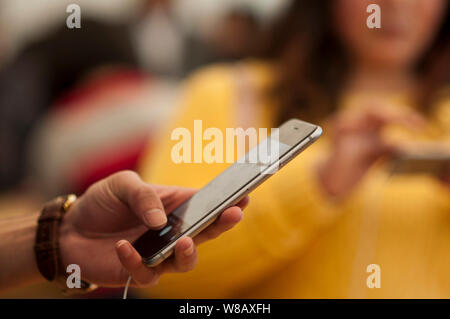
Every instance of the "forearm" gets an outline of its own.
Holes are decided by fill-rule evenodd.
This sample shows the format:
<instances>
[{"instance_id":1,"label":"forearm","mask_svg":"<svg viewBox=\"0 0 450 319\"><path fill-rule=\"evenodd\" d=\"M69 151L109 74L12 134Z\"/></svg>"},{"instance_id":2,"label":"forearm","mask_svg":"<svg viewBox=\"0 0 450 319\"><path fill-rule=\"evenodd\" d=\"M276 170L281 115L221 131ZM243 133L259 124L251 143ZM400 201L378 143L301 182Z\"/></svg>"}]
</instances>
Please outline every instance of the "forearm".
<instances>
[{"instance_id":1,"label":"forearm","mask_svg":"<svg viewBox=\"0 0 450 319\"><path fill-rule=\"evenodd\" d=\"M323 191L331 198L343 198L348 195L358 182L364 175L367 169L368 168L354 165L352 161L336 159L336 156L332 156L319 165L317 172L317 178Z\"/></svg>"},{"instance_id":2,"label":"forearm","mask_svg":"<svg viewBox=\"0 0 450 319\"><path fill-rule=\"evenodd\" d=\"M19 286L45 280L40 274L36 264L33 246L34 244L37 225L38 214L34 213L0 220L0 291Z\"/></svg>"}]
</instances>

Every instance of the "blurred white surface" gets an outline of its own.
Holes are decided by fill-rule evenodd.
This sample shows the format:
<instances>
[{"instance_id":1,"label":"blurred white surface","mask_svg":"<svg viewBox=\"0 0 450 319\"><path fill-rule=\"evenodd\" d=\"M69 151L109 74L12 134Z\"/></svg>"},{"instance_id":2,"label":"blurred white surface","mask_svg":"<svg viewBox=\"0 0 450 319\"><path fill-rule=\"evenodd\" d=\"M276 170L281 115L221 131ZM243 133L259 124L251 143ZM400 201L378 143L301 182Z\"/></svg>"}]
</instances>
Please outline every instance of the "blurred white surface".
<instances>
[{"instance_id":1,"label":"blurred white surface","mask_svg":"<svg viewBox=\"0 0 450 319\"><path fill-rule=\"evenodd\" d=\"M79 4L82 9L82 15L87 12L90 16L94 16L112 20L119 20L128 16L134 12L141 0L40 0L1 0L0 5L0 26L6 47L7 55L10 55L17 51L23 44L43 34L59 23L65 23L66 11L67 6L72 3Z\"/></svg>"},{"instance_id":2,"label":"blurred white surface","mask_svg":"<svg viewBox=\"0 0 450 319\"><path fill-rule=\"evenodd\" d=\"M73 3L79 4L82 10L82 14L115 21L129 18L140 9L145 0L0 0L0 42L4 42L3 49L0 45L0 50L4 50L3 54L11 55L26 43L34 38L43 34L59 23L65 23L67 5ZM224 11L237 7L244 7L251 10L264 21L278 13L290 0L174 0L175 11L186 30L197 32L210 29Z\"/></svg>"}]
</instances>

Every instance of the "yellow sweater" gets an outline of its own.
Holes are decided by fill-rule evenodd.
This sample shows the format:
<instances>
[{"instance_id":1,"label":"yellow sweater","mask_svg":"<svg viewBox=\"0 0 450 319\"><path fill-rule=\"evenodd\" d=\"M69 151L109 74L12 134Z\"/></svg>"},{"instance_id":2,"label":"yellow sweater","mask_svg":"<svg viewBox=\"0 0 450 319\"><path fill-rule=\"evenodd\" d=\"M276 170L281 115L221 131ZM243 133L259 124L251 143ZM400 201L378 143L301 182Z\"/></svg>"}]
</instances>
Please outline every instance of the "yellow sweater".
<instances>
[{"instance_id":1,"label":"yellow sweater","mask_svg":"<svg viewBox=\"0 0 450 319\"><path fill-rule=\"evenodd\" d=\"M187 298L334 298L450 297L450 190L430 176L394 176L389 178L385 168L380 165L374 166L349 197L344 202L334 203L323 194L316 180L316 165L329 149L326 129L323 137L264 184L252 193L250 205L246 210L244 219L237 227L218 238L199 247L199 265L190 273L165 275L158 286L143 293L148 297ZM186 84L181 112L169 129L161 137L161 143L151 157L144 158L141 172L146 180L153 183L178 185L201 188L230 164L175 164L171 159L171 150L176 142L169 139L172 128L183 127L192 130L194 120L203 119L203 128L216 127L222 130L238 126L238 101L240 97L236 79L236 67L223 65L209 68L194 75ZM276 106L261 94L274 76L270 66L257 62L249 62L243 66L258 97L258 112L251 126L272 128ZM450 128L450 100L440 110L440 116L429 129L431 138L443 138ZM366 271L369 264L380 265L381 288L367 288L366 281L369 275ZM342 102L343 107L351 107L353 98Z\"/></svg>"}]
</instances>

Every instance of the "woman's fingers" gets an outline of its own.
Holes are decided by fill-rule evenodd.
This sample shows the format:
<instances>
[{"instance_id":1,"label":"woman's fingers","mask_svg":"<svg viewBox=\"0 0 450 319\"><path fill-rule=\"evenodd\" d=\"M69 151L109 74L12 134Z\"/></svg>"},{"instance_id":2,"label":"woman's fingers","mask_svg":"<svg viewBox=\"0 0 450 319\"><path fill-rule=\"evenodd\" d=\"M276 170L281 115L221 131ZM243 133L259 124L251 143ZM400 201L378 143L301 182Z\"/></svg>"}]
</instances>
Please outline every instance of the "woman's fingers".
<instances>
[{"instance_id":1,"label":"woman's fingers","mask_svg":"<svg viewBox=\"0 0 450 319\"><path fill-rule=\"evenodd\" d=\"M404 126L411 129L416 129L424 125L425 121L423 117L417 113L413 111L409 110L401 110L393 108L384 108L380 109L376 108L371 108L366 115L366 123L373 127L374 129L378 129L383 126L387 124L396 124Z\"/></svg>"},{"instance_id":2,"label":"woman's fingers","mask_svg":"<svg viewBox=\"0 0 450 319\"><path fill-rule=\"evenodd\" d=\"M209 227L204 230L194 238L195 245L197 245L205 241L213 239L217 237L222 233L229 230L233 227L243 218L243 214L242 210L238 207L231 207L223 212L217 220L212 223Z\"/></svg>"},{"instance_id":3,"label":"woman's fingers","mask_svg":"<svg viewBox=\"0 0 450 319\"><path fill-rule=\"evenodd\" d=\"M387 107L389 106L381 107L374 106L369 108L361 109L357 111L348 111L338 116L335 122L335 128L338 134L348 132L357 132L363 130L375 131L388 124L397 124L413 129L417 129L424 125L425 121L423 117L418 113L410 110L400 109L393 107Z\"/></svg>"},{"instance_id":4,"label":"woman's fingers","mask_svg":"<svg viewBox=\"0 0 450 319\"><path fill-rule=\"evenodd\" d=\"M141 256L139 254L129 242L125 240L121 240L116 243L115 247L118 256L121 263L124 268L132 278L135 284L140 287L148 287L156 285L159 281L160 275L155 269L147 267L143 264Z\"/></svg>"}]
</instances>

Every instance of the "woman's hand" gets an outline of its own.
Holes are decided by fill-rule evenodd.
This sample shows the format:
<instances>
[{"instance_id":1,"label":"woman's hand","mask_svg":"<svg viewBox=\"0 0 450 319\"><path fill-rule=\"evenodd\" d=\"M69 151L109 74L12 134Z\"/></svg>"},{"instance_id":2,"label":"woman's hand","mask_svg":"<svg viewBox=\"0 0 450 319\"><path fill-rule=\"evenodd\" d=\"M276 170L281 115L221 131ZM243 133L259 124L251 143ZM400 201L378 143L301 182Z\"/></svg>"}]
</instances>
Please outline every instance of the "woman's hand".
<instances>
[{"instance_id":1,"label":"woman's hand","mask_svg":"<svg viewBox=\"0 0 450 319\"><path fill-rule=\"evenodd\" d=\"M247 198L240 203L238 207L233 207L226 210L214 223L193 239L186 237L179 239L176 245L174 255L156 267L151 269L144 265L140 256L130 243L150 228L155 229L163 227L167 220L165 214L172 212L175 208L194 194L196 190L176 187L153 186L143 182L136 173L126 171L118 173L91 186L72 206L62 222L60 243L63 265L78 264L81 270L81 275L84 280L106 287L123 286L130 274L133 278L132 285L141 287L155 285L163 273L170 272L184 272L193 269L197 262L197 254L195 246L204 241L214 238L233 227L242 217L242 210L248 202Z\"/></svg>"},{"instance_id":2,"label":"woman's hand","mask_svg":"<svg viewBox=\"0 0 450 319\"><path fill-rule=\"evenodd\" d=\"M338 115L332 123L332 150L330 156L319 169L319 177L323 187L330 196L336 197L345 196L362 178L373 163L382 157L392 155L398 151L397 147L386 142L381 135L381 131L384 126L391 124L401 125L415 130L425 122L418 113L408 110L401 110L387 106L381 107L376 107L366 108L351 112L344 112Z\"/></svg>"}]
</instances>

